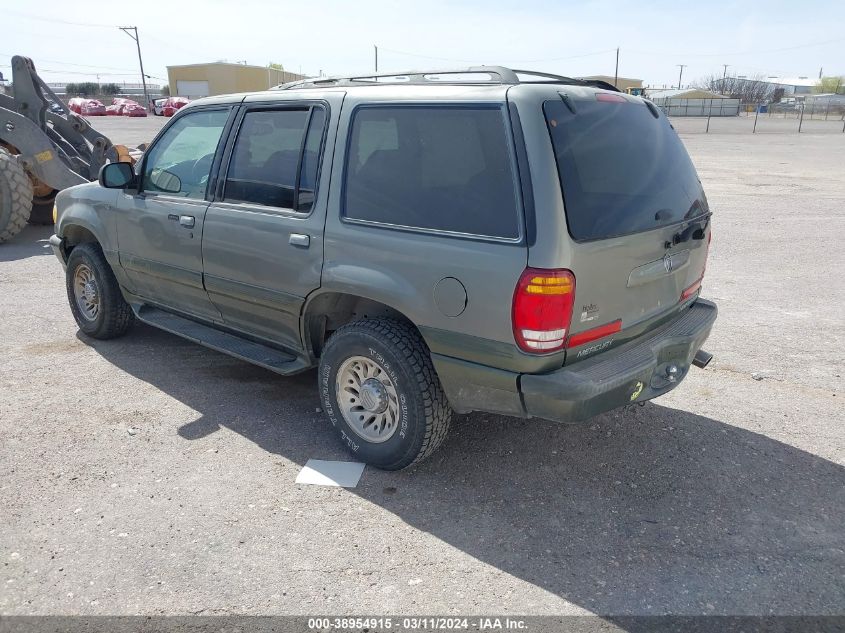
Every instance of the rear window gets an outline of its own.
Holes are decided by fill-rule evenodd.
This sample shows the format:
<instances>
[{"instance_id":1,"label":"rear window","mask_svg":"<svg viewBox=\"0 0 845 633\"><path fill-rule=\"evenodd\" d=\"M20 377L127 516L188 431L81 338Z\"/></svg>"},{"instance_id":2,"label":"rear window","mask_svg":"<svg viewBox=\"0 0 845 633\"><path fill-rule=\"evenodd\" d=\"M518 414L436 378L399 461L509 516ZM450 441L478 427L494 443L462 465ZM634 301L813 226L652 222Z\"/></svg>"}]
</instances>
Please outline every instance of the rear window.
<instances>
[{"instance_id":1,"label":"rear window","mask_svg":"<svg viewBox=\"0 0 845 633\"><path fill-rule=\"evenodd\" d=\"M442 106L360 107L354 114L347 156L344 207L344 216L349 219L403 227L452 232L499 238L517 238L519 234L519 216L511 149L502 107L481 105L456 107Z\"/></svg>"},{"instance_id":2,"label":"rear window","mask_svg":"<svg viewBox=\"0 0 845 633\"><path fill-rule=\"evenodd\" d=\"M544 102L544 111L556 158L570 235L578 241L601 239L654 229L698 216L708 211L706 199L691 160L677 135L663 115L657 120L643 103L603 101L592 98L571 100L572 110L561 99Z\"/></svg>"}]
</instances>

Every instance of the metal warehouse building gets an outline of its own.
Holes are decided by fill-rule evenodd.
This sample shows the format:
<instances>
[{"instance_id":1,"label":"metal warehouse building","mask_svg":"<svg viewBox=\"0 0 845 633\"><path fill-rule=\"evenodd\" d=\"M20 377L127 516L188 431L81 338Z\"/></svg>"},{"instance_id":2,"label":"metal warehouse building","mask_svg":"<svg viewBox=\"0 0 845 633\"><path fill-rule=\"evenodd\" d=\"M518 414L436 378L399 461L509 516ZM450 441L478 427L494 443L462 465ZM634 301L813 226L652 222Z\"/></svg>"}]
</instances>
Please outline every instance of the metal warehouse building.
<instances>
[{"instance_id":1,"label":"metal warehouse building","mask_svg":"<svg viewBox=\"0 0 845 633\"><path fill-rule=\"evenodd\" d=\"M303 75L266 67L224 62L173 66L167 67L170 92L171 96L180 96L191 98L233 93L261 91L280 84L304 78Z\"/></svg>"}]
</instances>

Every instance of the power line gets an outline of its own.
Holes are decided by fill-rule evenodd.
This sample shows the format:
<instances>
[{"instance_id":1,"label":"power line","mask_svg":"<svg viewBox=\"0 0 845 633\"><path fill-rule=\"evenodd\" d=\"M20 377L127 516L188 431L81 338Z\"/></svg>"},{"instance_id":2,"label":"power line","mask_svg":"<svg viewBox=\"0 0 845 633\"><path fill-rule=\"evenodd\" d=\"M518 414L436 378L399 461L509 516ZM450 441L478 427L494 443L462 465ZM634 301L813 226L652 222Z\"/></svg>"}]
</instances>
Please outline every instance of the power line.
<instances>
[{"instance_id":1,"label":"power line","mask_svg":"<svg viewBox=\"0 0 845 633\"><path fill-rule=\"evenodd\" d=\"M4 12L8 14L16 15L25 19L77 26L101 28L114 28L115 25L96 23L84 23L40 16L36 16L11 10L4 9Z\"/></svg>"},{"instance_id":2,"label":"power line","mask_svg":"<svg viewBox=\"0 0 845 633\"><path fill-rule=\"evenodd\" d=\"M830 40L773 49L743 51L728 53L723 52L713 53L702 53L670 52L662 51L656 52L632 50L631 53L646 55L673 56L705 57L722 56L756 55L788 51L818 46L845 41L845 37Z\"/></svg>"},{"instance_id":3,"label":"power line","mask_svg":"<svg viewBox=\"0 0 845 633\"><path fill-rule=\"evenodd\" d=\"M49 73L71 75L98 76L109 76L124 77L137 76L137 71L126 73L88 72L84 72L65 69L59 69L39 68L37 73ZM0 64L0 67L11 68L11 64ZM163 79L159 77L153 77L157 79Z\"/></svg>"},{"instance_id":4,"label":"power line","mask_svg":"<svg viewBox=\"0 0 845 633\"><path fill-rule=\"evenodd\" d=\"M54 60L39 58L38 62L45 62L49 64L53 64L78 67L108 70L119 70L123 71L134 72L134 70L126 68L84 64L79 64ZM10 59L13 55L5 53L0 53L0 56L9 57Z\"/></svg>"},{"instance_id":5,"label":"power line","mask_svg":"<svg viewBox=\"0 0 845 633\"><path fill-rule=\"evenodd\" d=\"M443 57L420 54L392 49L379 46L380 50L390 52L396 54L419 58L462 63L477 63L479 59L466 59ZM614 52L616 48L588 53L552 58L533 59L509 60L516 63L534 63L558 61L592 56Z\"/></svg>"}]
</instances>

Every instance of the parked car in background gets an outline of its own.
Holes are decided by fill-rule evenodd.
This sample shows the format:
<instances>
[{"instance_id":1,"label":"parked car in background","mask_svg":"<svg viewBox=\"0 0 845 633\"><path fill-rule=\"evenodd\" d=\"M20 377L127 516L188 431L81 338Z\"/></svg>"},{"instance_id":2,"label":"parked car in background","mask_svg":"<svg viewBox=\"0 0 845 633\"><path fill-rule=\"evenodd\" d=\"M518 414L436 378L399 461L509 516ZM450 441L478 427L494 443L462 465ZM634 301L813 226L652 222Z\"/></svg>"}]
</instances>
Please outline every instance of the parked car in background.
<instances>
[{"instance_id":1,"label":"parked car in background","mask_svg":"<svg viewBox=\"0 0 845 633\"><path fill-rule=\"evenodd\" d=\"M130 117L146 117L147 113L146 109L141 106L135 103L136 104L127 104L122 107L122 115Z\"/></svg>"},{"instance_id":2,"label":"parked car in background","mask_svg":"<svg viewBox=\"0 0 845 633\"><path fill-rule=\"evenodd\" d=\"M151 112L156 116L163 116L163 107L167 100L167 98L161 98L159 99L151 100Z\"/></svg>"},{"instance_id":3,"label":"parked car in background","mask_svg":"<svg viewBox=\"0 0 845 633\"><path fill-rule=\"evenodd\" d=\"M180 109L189 103L189 99L182 97L169 97L162 106L162 114L166 117L171 117Z\"/></svg>"},{"instance_id":4,"label":"parked car in background","mask_svg":"<svg viewBox=\"0 0 845 633\"><path fill-rule=\"evenodd\" d=\"M127 98L121 97L114 97L111 104L119 107L118 113L123 114L123 107L130 105L139 106L140 104L136 101Z\"/></svg>"},{"instance_id":5,"label":"parked car in background","mask_svg":"<svg viewBox=\"0 0 845 633\"><path fill-rule=\"evenodd\" d=\"M113 99L112 105L107 107L107 113L133 117L146 117L147 115L146 109L136 101L131 99L121 97L117 97Z\"/></svg>"},{"instance_id":6,"label":"parked car in background","mask_svg":"<svg viewBox=\"0 0 845 633\"><path fill-rule=\"evenodd\" d=\"M94 99L89 99L82 97L76 97L68 100L68 105L72 112L85 116L105 116L107 113L106 108L102 102Z\"/></svg>"}]
</instances>

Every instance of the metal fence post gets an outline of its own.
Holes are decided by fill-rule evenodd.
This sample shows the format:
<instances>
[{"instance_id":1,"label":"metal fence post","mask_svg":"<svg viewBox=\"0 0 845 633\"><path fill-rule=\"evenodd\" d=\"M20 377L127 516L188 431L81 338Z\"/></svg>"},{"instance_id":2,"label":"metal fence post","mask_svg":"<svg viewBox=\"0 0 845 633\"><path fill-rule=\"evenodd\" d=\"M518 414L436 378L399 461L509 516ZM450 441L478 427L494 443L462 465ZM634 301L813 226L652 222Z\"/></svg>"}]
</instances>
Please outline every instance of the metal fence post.
<instances>
[{"instance_id":1,"label":"metal fence post","mask_svg":"<svg viewBox=\"0 0 845 633\"><path fill-rule=\"evenodd\" d=\"M710 120L712 112L712 98L711 98L709 103L707 121L706 129L706 133L709 133Z\"/></svg>"},{"instance_id":2,"label":"metal fence post","mask_svg":"<svg viewBox=\"0 0 845 633\"><path fill-rule=\"evenodd\" d=\"M803 122L804 108L804 104L802 103L800 108L799 117L799 122L798 133L801 133L801 130Z\"/></svg>"},{"instance_id":3,"label":"metal fence post","mask_svg":"<svg viewBox=\"0 0 845 633\"><path fill-rule=\"evenodd\" d=\"M756 129L757 121L759 113L760 106L758 103L755 107L755 118L752 133L756 133Z\"/></svg>"}]
</instances>

